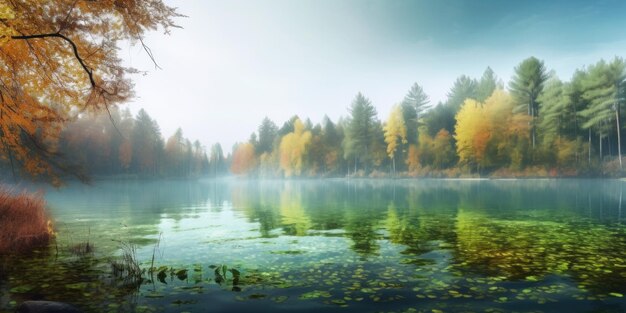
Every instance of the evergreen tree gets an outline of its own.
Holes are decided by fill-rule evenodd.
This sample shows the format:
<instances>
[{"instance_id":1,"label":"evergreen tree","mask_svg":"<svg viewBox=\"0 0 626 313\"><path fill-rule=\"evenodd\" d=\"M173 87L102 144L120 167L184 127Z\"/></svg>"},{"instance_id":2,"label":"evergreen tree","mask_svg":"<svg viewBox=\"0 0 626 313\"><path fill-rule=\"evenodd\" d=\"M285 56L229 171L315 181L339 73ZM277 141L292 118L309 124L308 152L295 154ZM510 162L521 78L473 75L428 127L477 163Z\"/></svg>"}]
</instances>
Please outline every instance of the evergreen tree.
<instances>
[{"instance_id":1,"label":"evergreen tree","mask_svg":"<svg viewBox=\"0 0 626 313\"><path fill-rule=\"evenodd\" d=\"M532 148L535 149L536 135L536 120L539 115L539 105L538 98L543 89L544 83L548 78L543 61L541 61L534 57L531 57L521 62L515 69L515 72L509 85L512 94L518 105L515 111L520 112L526 110L531 119L531 123L530 127Z\"/></svg>"},{"instance_id":2,"label":"evergreen tree","mask_svg":"<svg viewBox=\"0 0 626 313\"><path fill-rule=\"evenodd\" d=\"M371 148L375 135L376 116L377 114L376 110L369 99L364 96L359 91L349 108L350 120L348 124L347 135L346 156L354 159L354 167L356 171L360 165L367 171L372 159L371 154Z\"/></svg>"}]
</instances>

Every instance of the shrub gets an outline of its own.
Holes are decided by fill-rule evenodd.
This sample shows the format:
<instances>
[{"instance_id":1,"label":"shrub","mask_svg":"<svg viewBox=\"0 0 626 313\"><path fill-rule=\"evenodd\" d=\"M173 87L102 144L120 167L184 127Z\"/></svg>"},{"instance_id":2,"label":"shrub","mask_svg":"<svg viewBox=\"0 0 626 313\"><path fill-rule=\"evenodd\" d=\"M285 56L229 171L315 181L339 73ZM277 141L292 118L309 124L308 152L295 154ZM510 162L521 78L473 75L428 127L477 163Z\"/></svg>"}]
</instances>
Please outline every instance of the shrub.
<instances>
[{"instance_id":1,"label":"shrub","mask_svg":"<svg viewBox=\"0 0 626 313\"><path fill-rule=\"evenodd\" d=\"M45 202L41 193L34 193L18 192L11 188L0 186L0 254L5 254L13 252L25 252L37 247L46 246L49 242L53 235L51 223L46 214L45 206Z\"/></svg>"}]
</instances>

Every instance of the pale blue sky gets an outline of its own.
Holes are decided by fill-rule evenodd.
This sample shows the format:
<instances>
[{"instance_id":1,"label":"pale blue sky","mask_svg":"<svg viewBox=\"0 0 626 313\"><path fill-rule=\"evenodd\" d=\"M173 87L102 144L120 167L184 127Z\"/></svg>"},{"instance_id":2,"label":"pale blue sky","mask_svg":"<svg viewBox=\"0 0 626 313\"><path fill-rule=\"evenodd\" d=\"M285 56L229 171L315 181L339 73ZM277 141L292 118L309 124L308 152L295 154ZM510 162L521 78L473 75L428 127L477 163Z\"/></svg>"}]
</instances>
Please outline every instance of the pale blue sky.
<instances>
[{"instance_id":1,"label":"pale blue sky","mask_svg":"<svg viewBox=\"0 0 626 313\"><path fill-rule=\"evenodd\" d=\"M131 66L150 71L147 76L135 76L137 97L130 106L133 113L144 107L161 125L164 136L170 136L179 125L190 139L198 139L207 146L219 141L228 152L234 142L246 140L266 115L280 125L294 114L319 122L326 113L334 120L347 114L347 107L358 91L363 92L376 105L380 119L385 119L391 106L400 101L413 83L418 81L434 102L443 101L455 78L463 74L479 77L487 66L491 67L506 85L519 61L532 55L540 58L563 79L568 80L575 69L605 59L626 55L626 1L495 1L450 0L392 1L301 0L261 1L234 0L222 1L165 0L189 18L180 19L179 24L185 28L174 30L170 37L154 32L145 39L163 70L154 70L144 52L137 47L123 50L122 54Z\"/></svg>"}]
</instances>

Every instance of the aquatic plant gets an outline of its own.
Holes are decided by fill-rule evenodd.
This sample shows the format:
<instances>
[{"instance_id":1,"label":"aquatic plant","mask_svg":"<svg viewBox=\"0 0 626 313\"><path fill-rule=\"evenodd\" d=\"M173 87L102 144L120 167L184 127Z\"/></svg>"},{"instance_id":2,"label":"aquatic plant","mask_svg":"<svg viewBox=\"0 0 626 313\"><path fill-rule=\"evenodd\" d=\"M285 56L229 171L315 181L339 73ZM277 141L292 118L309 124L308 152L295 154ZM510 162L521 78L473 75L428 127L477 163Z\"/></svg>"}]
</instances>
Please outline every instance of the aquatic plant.
<instances>
[{"instance_id":1,"label":"aquatic plant","mask_svg":"<svg viewBox=\"0 0 626 313\"><path fill-rule=\"evenodd\" d=\"M143 275L145 271L141 267L136 254L137 248L134 244L127 242L121 242L121 246L122 254L120 258L112 259L110 262L113 276L121 279L125 282L132 285L140 286L143 281Z\"/></svg>"},{"instance_id":2,"label":"aquatic plant","mask_svg":"<svg viewBox=\"0 0 626 313\"><path fill-rule=\"evenodd\" d=\"M24 252L29 251L36 247L42 247L47 245L54 234L51 222L47 216L45 208L46 204L41 193L34 193L20 192L8 187L0 186L0 230L0 254L5 254L11 252Z\"/></svg>"}]
</instances>

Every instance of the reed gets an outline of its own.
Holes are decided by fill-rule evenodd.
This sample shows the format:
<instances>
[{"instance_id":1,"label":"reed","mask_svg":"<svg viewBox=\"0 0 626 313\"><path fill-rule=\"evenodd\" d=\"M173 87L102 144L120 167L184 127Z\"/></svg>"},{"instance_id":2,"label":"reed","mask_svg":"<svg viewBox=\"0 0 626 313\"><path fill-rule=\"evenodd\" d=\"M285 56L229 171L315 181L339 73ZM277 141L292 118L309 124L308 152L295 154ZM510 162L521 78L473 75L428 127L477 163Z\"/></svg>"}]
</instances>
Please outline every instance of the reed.
<instances>
[{"instance_id":1,"label":"reed","mask_svg":"<svg viewBox=\"0 0 626 313\"><path fill-rule=\"evenodd\" d=\"M12 188L0 186L0 254L28 252L35 248L40 247L47 246L54 235L51 222L46 213L46 204L41 193L35 193L19 192Z\"/></svg>"}]
</instances>

